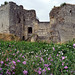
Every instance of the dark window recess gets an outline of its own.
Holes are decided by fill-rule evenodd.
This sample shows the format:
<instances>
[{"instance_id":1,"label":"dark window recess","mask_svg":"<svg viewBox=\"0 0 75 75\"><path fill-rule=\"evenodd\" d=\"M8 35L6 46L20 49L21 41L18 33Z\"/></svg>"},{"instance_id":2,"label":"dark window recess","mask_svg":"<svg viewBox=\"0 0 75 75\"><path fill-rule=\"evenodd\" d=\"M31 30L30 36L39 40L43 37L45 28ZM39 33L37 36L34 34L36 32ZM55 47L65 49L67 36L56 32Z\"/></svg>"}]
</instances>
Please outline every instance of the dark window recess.
<instances>
[{"instance_id":1,"label":"dark window recess","mask_svg":"<svg viewBox=\"0 0 75 75\"><path fill-rule=\"evenodd\" d=\"M32 27L28 27L28 33L32 33Z\"/></svg>"},{"instance_id":2,"label":"dark window recess","mask_svg":"<svg viewBox=\"0 0 75 75\"><path fill-rule=\"evenodd\" d=\"M70 13L72 13L72 10L70 10Z\"/></svg>"},{"instance_id":3,"label":"dark window recess","mask_svg":"<svg viewBox=\"0 0 75 75\"><path fill-rule=\"evenodd\" d=\"M24 37L23 35L22 40L25 40L25 36Z\"/></svg>"},{"instance_id":4,"label":"dark window recess","mask_svg":"<svg viewBox=\"0 0 75 75\"><path fill-rule=\"evenodd\" d=\"M22 20L25 21L25 19Z\"/></svg>"},{"instance_id":5,"label":"dark window recess","mask_svg":"<svg viewBox=\"0 0 75 75\"><path fill-rule=\"evenodd\" d=\"M21 19L19 17L18 23L22 22L21 21Z\"/></svg>"}]
</instances>

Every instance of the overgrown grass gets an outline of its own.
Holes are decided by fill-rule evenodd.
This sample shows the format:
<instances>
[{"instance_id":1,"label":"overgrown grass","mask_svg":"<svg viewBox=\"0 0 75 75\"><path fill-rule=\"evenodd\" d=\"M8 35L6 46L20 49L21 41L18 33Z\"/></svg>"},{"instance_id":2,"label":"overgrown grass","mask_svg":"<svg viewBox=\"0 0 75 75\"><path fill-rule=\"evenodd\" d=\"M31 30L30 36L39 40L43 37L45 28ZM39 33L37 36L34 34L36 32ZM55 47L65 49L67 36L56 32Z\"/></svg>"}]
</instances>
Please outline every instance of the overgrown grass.
<instances>
[{"instance_id":1,"label":"overgrown grass","mask_svg":"<svg viewBox=\"0 0 75 75\"><path fill-rule=\"evenodd\" d=\"M46 43L38 42L40 43L36 42L34 43L22 41L10 41L12 42L6 41L0 41L0 74L3 75L75 75L75 43L74 41L66 43L67 44L60 44Z\"/></svg>"}]
</instances>

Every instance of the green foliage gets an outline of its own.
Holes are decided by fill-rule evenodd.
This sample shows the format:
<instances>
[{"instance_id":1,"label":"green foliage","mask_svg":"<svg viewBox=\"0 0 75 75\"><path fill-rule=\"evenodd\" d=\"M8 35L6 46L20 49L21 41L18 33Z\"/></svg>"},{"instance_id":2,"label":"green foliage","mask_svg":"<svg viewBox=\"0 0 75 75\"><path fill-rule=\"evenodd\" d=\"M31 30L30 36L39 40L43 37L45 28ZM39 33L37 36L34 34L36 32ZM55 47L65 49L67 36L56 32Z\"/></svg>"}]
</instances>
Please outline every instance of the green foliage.
<instances>
[{"instance_id":1,"label":"green foliage","mask_svg":"<svg viewBox=\"0 0 75 75\"><path fill-rule=\"evenodd\" d=\"M8 3L6 0L3 5L2 3L1 6L7 5Z\"/></svg>"},{"instance_id":2,"label":"green foliage","mask_svg":"<svg viewBox=\"0 0 75 75\"><path fill-rule=\"evenodd\" d=\"M3 6L3 4L0 5Z\"/></svg>"},{"instance_id":3,"label":"green foliage","mask_svg":"<svg viewBox=\"0 0 75 75\"><path fill-rule=\"evenodd\" d=\"M66 5L66 3L63 3L60 5L61 7Z\"/></svg>"},{"instance_id":4,"label":"green foliage","mask_svg":"<svg viewBox=\"0 0 75 75\"><path fill-rule=\"evenodd\" d=\"M7 5L9 3L6 1L5 0L4 5Z\"/></svg>"},{"instance_id":5,"label":"green foliage","mask_svg":"<svg viewBox=\"0 0 75 75\"><path fill-rule=\"evenodd\" d=\"M0 71L0 74L5 75L10 75L8 74L9 72L10 74L11 75L13 75L14 72L14 75L22 75L23 75L23 73L24 69L26 73L26 71L28 72L27 75L39 75L41 72L41 75L45 75L43 74L48 75L52 74L55 75L74 75L75 71L75 46L73 46L75 43L75 41L64 43L66 44L57 44L49 43L51 44L47 43L37 42L30 43L32 42L18 41L10 41L12 42L6 41L1 41L0 39L0 70L1 68L3 69L1 70ZM27 63L23 64L24 60ZM3 61L3 64L1 64L1 61ZM69 68L63 68L67 66ZM20 62L17 61L19 60ZM13 62L14 60L14 64Z\"/></svg>"}]
</instances>

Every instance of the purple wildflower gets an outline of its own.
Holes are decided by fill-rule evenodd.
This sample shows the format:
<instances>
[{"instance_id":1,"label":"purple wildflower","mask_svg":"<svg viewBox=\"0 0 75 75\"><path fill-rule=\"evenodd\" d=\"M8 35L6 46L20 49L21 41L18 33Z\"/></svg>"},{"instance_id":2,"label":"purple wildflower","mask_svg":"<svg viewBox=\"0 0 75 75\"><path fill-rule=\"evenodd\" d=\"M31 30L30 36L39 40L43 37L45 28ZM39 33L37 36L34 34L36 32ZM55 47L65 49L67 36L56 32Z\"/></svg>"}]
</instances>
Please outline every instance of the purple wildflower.
<instances>
[{"instance_id":1,"label":"purple wildflower","mask_svg":"<svg viewBox=\"0 0 75 75\"><path fill-rule=\"evenodd\" d=\"M16 62L14 61L12 61L15 66L16 64Z\"/></svg>"},{"instance_id":2,"label":"purple wildflower","mask_svg":"<svg viewBox=\"0 0 75 75\"><path fill-rule=\"evenodd\" d=\"M11 46L10 44L9 46Z\"/></svg>"},{"instance_id":3,"label":"purple wildflower","mask_svg":"<svg viewBox=\"0 0 75 75\"><path fill-rule=\"evenodd\" d=\"M49 66L47 69L50 70Z\"/></svg>"},{"instance_id":4,"label":"purple wildflower","mask_svg":"<svg viewBox=\"0 0 75 75\"><path fill-rule=\"evenodd\" d=\"M48 64L44 64L45 68L46 67L50 66Z\"/></svg>"},{"instance_id":5,"label":"purple wildflower","mask_svg":"<svg viewBox=\"0 0 75 75\"><path fill-rule=\"evenodd\" d=\"M49 57L48 60L50 59Z\"/></svg>"},{"instance_id":6,"label":"purple wildflower","mask_svg":"<svg viewBox=\"0 0 75 75\"><path fill-rule=\"evenodd\" d=\"M18 54L19 52L20 51L15 52Z\"/></svg>"},{"instance_id":7,"label":"purple wildflower","mask_svg":"<svg viewBox=\"0 0 75 75\"><path fill-rule=\"evenodd\" d=\"M7 74L11 75L11 71L10 73L8 69L7 68L6 74Z\"/></svg>"},{"instance_id":8,"label":"purple wildflower","mask_svg":"<svg viewBox=\"0 0 75 75\"><path fill-rule=\"evenodd\" d=\"M5 60L8 61L8 58Z\"/></svg>"},{"instance_id":9,"label":"purple wildflower","mask_svg":"<svg viewBox=\"0 0 75 75\"><path fill-rule=\"evenodd\" d=\"M25 65L26 63L26 61L21 62Z\"/></svg>"},{"instance_id":10,"label":"purple wildflower","mask_svg":"<svg viewBox=\"0 0 75 75\"><path fill-rule=\"evenodd\" d=\"M41 70L45 72L46 70L45 69Z\"/></svg>"},{"instance_id":11,"label":"purple wildflower","mask_svg":"<svg viewBox=\"0 0 75 75\"><path fill-rule=\"evenodd\" d=\"M15 66L12 66L12 69L15 69Z\"/></svg>"},{"instance_id":12,"label":"purple wildflower","mask_svg":"<svg viewBox=\"0 0 75 75\"><path fill-rule=\"evenodd\" d=\"M66 59L65 58L65 56L62 56L62 60Z\"/></svg>"},{"instance_id":13,"label":"purple wildflower","mask_svg":"<svg viewBox=\"0 0 75 75\"><path fill-rule=\"evenodd\" d=\"M67 69L69 67L65 66L64 69Z\"/></svg>"},{"instance_id":14,"label":"purple wildflower","mask_svg":"<svg viewBox=\"0 0 75 75\"><path fill-rule=\"evenodd\" d=\"M35 72L38 72L36 71L38 70L34 69Z\"/></svg>"},{"instance_id":15,"label":"purple wildflower","mask_svg":"<svg viewBox=\"0 0 75 75\"><path fill-rule=\"evenodd\" d=\"M17 60L17 62L20 62L20 60Z\"/></svg>"},{"instance_id":16,"label":"purple wildflower","mask_svg":"<svg viewBox=\"0 0 75 75\"><path fill-rule=\"evenodd\" d=\"M66 70L67 72L69 71L67 70Z\"/></svg>"},{"instance_id":17,"label":"purple wildflower","mask_svg":"<svg viewBox=\"0 0 75 75\"><path fill-rule=\"evenodd\" d=\"M5 62L1 61L0 63L3 64Z\"/></svg>"},{"instance_id":18,"label":"purple wildflower","mask_svg":"<svg viewBox=\"0 0 75 75\"><path fill-rule=\"evenodd\" d=\"M16 49L15 48L15 50L16 50Z\"/></svg>"},{"instance_id":19,"label":"purple wildflower","mask_svg":"<svg viewBox=\"0 0 75 75\"><path fill-rule=\"evenodd\" d=\"M62 67L64 65L63 61L62 63Z\"/></svg>"},{"instance_id":20,"label":"purple wildflower","mask_svg":"<svg viewBox=\"0 0 75 75\"><path fill-rule=\"evenodd\" d=\"M73 47L75 47L75 44L73 44Z\"/></svg>"},{"instance_id":21,"label":"purple wildflower","mask_svg":"<svg viewBox=\"0 0 75 75\"><path fill-rule=\"evenodd\" d=\"M41 71L38 71L39 74L41 74Z\"/></svg>"},{"instance_id":22,"label":"purple wildflower","mask_svg":"<svg viewBox=\"0 0 75 75\"><path fill-rule=\"evenodd\" d=\"M58 54L57 55L58 57Z\"/></svg>"},{"instance_id":23,"label":"purple wildflower","mask_svg":"<svg viewBox=\"0 0 75 75\"><path fill-rule=\"evenodd\" d=\"M15 55L15 53L12 54Z\"/></svg>"},{"instance_id":24,"label":"purple wildflower","mask_svg":"<svg viewBox=\"0 0 75 75\"><path fill-rule=\"evenodd\" d=\"M53 51L55 51L55 48L53 46Z\"/></svg>"},{"instance_id":25,"label":"purple wildflower","mask_svg":"<svg viewBox=\"0 0 75 75\"><path fill-rule=\"evenodd\" d=\"M14 74L15 74L15 72L11 73Z\"/></svg>"},{"instance_id":26,"label":"purple wildflower","mask_svg":"<svg viewBox=\"0 0 75 75\"><path fill-rule=\"evenodd\" d=\"M0 68L1 71L3 69L1 68Z\"/></svg>"},{"instance_id":27,"label":"purple wildflower","mask_svg":"<svg viewBox=\"0 0 75 75\"><path fill-rule=\"evenodd\" d=\"M45 62L44 61L44 60L41 56L41 61Z\"/></svg>"},{"instance_id":28,"label":"purple wildflower","mask_svg":"<svg viewBox=\"0 0 75 75\"><path fill-rule=\"evenodd\" d=\"M23 74L26 74L27 75L28 72L25 70L24 69Z\"/></svg>"},{"instance_id":29,"label":"purple wildflower","mask_svg":"<svg viewBox=\"0 0 75 75\"><path fill-rule=\"evenodd\" d=\"M41 70L41 68L38 69Z\"/></svg>"},{"instance_id":30,"label":"purple wildflower","mask_svg":"<svg viewBox=\"0 0 75 75\"><path fill-rule=\"evenodd\" d=\"M21 57L23 55L21 54L18 56Z\"/></svg>"},{"instance_id":31,"label":"purple wildflower","mask_svg":"<svg viewBox=\"0 0 75 75\"><path fill-rule=\"evenodd\" d=\"M54 75L52 73L49 75Z\"/></svg>"},{"instance_id":32,"label":"purple wildflower","mask_svg":"<svg viewBox=\"0 0 75 75\"><path fill-rule=\"evenodd\" d=\"M50 62L49 67L51 64Z\"/></svg>"},{"instance_id":33,"label":"purple wildflower","mask_svg":"<svg viewBox=\"0 0 75 75\"><path fill-rule=\"evenodd\" d=\"M24 56L21 57L24 58Z\"/></svg>"},{"instance_id":34,"label":"purple wildflower","mask_svg":"<svg viewBox=\"0 0 75 75\"><path fill-rule=\"evenodd\" d=\"M53 59L50 60L53 61Z\"/></svg>"},{"instance_id":35,"label":"purple wildflower","mask_svg":"<svg viewBox=\"0 0 75 75\"><path fill-rule=\"evenodd\" d=\"M37 57L39 56L34 56Z\"/></svg>"}]
</instances>

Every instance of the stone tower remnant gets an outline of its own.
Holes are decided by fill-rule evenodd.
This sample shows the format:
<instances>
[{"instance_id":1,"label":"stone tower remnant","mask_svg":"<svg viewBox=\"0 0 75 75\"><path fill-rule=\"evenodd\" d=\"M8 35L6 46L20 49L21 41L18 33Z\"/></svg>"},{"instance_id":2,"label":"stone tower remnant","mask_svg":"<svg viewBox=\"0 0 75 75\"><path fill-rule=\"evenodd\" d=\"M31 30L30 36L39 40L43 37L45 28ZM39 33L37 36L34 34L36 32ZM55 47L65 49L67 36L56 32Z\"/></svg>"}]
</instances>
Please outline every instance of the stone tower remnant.
<instances>
[{"instance_id":1,"label":"stone tower remnant","mask_svg":"<svg viewBox=\"0 0 75 75\"><path fill-rule=\"evenodd\" d=\"M75 5L67 4L64 5L59 7L54 7L50 13L50 39L54 42L62 42L62 43L67 41L72 40L75 38Z\"/></svg>"}]
</instances>

